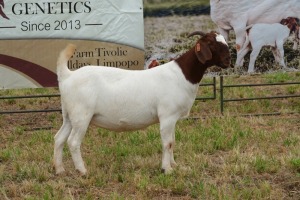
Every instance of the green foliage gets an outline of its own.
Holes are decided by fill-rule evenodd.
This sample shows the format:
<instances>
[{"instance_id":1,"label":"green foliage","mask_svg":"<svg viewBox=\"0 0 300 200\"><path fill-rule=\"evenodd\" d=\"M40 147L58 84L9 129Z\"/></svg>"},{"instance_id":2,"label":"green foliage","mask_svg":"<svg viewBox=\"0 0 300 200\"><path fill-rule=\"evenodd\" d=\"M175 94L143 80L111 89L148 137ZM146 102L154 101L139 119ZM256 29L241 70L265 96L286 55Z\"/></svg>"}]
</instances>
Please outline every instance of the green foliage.
<instances>
[{"instance_id":1,"label":"green foliage","mask_svg":"<svg viewBox=\"0 0 300 200\"><path fill-rule=\"evenodd\" d=\"M293 169L295 169L299 174L300 172L300 158L292 158L290 161L291 164Z\"/></svg>"},{"instance_id":2,"label":"green foliage","mask_svg":"<svg viewBox=\"0 0 300 200\"><path fill-rule=\"evenodd\" d=\"M144 1L144 16L147 17L159 16L180 15L191 15L208 14L209 12L209 1L207 0L189 0L185 1L175 0L158 1L152 0L154 1L147 0L149 1Z\"/></svg>"}]
</instances>

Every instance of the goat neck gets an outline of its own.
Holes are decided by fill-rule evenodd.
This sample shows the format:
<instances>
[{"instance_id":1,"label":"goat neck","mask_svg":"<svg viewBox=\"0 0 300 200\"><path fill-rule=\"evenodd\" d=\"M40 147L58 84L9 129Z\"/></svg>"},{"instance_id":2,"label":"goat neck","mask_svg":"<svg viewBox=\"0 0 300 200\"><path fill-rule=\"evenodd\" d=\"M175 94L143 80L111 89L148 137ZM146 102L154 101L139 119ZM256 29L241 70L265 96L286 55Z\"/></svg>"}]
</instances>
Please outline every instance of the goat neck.
<instances>
[{"instance_id":1,"label":"goat neck","mask_svg":"<svg viewBox=\"0 0 300 200\"><path fill-rule=\"evenodd\" d=\"M200 63L196 55L194 48L193 48L187 52L183 55L175 60L178 64L182 71L186 79L187 80L193 84L196 84L200 82L206 70L209 66L208 62L204 64Z\"/></svg>"}]
</instances>

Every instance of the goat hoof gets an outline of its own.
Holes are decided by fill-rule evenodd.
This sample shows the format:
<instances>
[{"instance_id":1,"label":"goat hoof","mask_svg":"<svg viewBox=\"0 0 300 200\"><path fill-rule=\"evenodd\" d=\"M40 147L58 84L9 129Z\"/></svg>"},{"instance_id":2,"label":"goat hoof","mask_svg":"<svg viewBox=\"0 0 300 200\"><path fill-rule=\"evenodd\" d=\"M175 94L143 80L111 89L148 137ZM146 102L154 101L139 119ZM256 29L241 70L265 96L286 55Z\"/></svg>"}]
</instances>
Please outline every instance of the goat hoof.
<instances>
[{"instance_id":1,"label":"goat hoof","mask_svg":"<svg viewBox=\"0 0 300 200\"><path fill-rule=\"evenodd\" d=\"M175 161L171 163L171 167L174 168L178 166L178 165Z\"/></svg>"},{"instance_id":2,"label":"goat hoof","mask_svg":"<svg viewBox=\"0 0 300 200\"><path fill-rule=\"evenodd\" d=\"M65 171L65 170L62 166L61 168L57 168L56 171L56 175L60 175L66 172Z\"/></svg>"},{"instance_id":3,"label":"goat hoof","mask_svg":"<svg viewBox=\"0 0 300 200\"><path fill-rule=\"evenodd\" d=\"M173 170L172 168L164 169L163 167L161 170L162 173L167 174L171 174Z\"/></svg>"},{"instance_id":4,"label":"goat hoof","mask_svg":"<svg viewBox=\"0 0 300 200\"><path fill-rule=\"evenodd\" d=\"M82 170L76 169L76 170L81 177L86 177L87 175L87 170Z\"/></svg>"}]
</instances>

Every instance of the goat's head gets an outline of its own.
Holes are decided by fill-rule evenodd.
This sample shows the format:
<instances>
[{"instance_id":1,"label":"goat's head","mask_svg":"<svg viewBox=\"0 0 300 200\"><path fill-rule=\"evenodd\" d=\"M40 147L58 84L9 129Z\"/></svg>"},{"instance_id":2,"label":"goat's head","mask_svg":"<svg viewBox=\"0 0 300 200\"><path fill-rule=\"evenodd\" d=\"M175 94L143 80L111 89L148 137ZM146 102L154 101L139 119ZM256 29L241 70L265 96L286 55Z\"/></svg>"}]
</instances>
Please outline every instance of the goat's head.
<instances>
[{"instance_id":1,"label":"goat's head","mask_svg":"<svg viewBox=\"0 0 300 200\"><path fill-rule=\"evenodd\" d=\"M299 20L298 18L290 17L285 18L287 19L282 19L280 23L283 25L287 26L290 30L290 34L294 34L294 44L293 49L295 50L297 49L300 42Z\"/></svg>"},{"instance_id":2,"label":"goat's head","mask_svg":"<svg viewBox=\"0 0 300 200\"><path fill-rule=\"evenodd\" d=\"M285 18L287 19L282 19L280 23L283 25L285 25L290 29L290 33L298 33L299 29L299 20L298 18L290 17Z\"/></svg>"},{"instance_id":3,"label":"goat's head","mask_svg":"<svg viewBox=\"0 0 300 200\"><path fill-rule=\"evenodd\" d=\"M204 64L207 63L218 66L222 68L229 68L231 59L228 45L225 40L225 38L221 35L214 31L213 31L209 33L204 33L200 31L197 31L192 33L187 37L195 36L193 35L198 35L202 36L197 42L194 48L195 48L195 53L200 63Z\"/></svg>"}]
</instances>

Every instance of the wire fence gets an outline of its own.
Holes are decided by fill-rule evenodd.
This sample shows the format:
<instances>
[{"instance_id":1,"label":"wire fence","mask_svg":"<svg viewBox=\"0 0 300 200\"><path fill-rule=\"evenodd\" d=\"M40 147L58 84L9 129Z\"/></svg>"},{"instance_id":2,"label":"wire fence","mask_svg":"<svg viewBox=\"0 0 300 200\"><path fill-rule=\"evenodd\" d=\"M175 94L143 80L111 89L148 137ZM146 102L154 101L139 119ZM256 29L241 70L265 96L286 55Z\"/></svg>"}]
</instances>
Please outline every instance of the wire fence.
<instances>
[{"instance_id":1,"label":"wire fence","mask_svg":"<svg viewBox=\"0 0 300 200\"><path fill-rule=\"evenodd\" d=\"M14 99L12 100L21 99L27 99L46 98L55 98L60 97L60 94L50 94L46 95L30 95L10 96L0 96L0 100L9 100ZM24 109L16 110L0 110L0 114L11 114L30 113L50 112L61 112L61 111L60 107L59 109L44 109L28 110ZM200 87L211 87L212 89L212 96L204 97L199 96L195 99L204 101L208 100L212 100L216 99L216 79L214 76L211 83L207 83L199 84Z\"/></svg>"},{"instance_id":2,"label":"wire fence","mask_svg":"<svg viewBox=\"0 0 300 200\"><path fill-rule=\"evenodd\" d=\"M224 84L224 78L222 75L220 78L220 110L223 115L224 111L224 107L226 102L237 102L259 100L263 100L270 99L268 100L275 99L294 98L299 98L300 96L300 94L290 95L283 95L271 96L261 97L241 98L226 98L224 94L225 94L225 89L229 88L233 88L252 87L258 87L275 86L294 85L299 85L300 83L300 82L289 82L277 83L249 84L234 84L236 85L228 84L229 85ZM272 113L265 113L251 114L254 115L277 115L281 113L277 112L274 112Z\"/></svg>"},{"instance_id":3,"label":"wire fence","mask_svg":"<svg viewBox=\"0 0 300 200\"><path fill-rule=\"evenodd\" d=\"M237 85L227 84L227 86L224 82L224 77L220 75L220 87L219 91L220 101L220 111L223 115L225 107L225 103L230 102L238 102L258 100L272 99L295 98L299 98L300 94L288 95L269 96L265 97L238 98L225 98L225 90L229 88L255 87L261 87L281 85L281 86L288 85L299 85L300 82L273 83L259 84L235 84ZM199 87L211 87L211 93L210 91L211 96L196 96L196 100L200 101L204 101L213 100L217 101L217 84L216 77L212 77L212 82L208 83L203 83L199 84ZM38 109L34 110L30 109L28 110L24 109L14 110L0 110L0 115L7 114L31 113L50 112L61 112L61 108L50 109ZM14 96L0 96L0 100L7 100L14 99L12 100L22 99L26 99L49 98L60 98L60 94L48 94L46 95L36 95ZM251 114L254 115L269 115L280 114L278 111L273 113L267 113Z\"/></svg>"}]
</instances>

